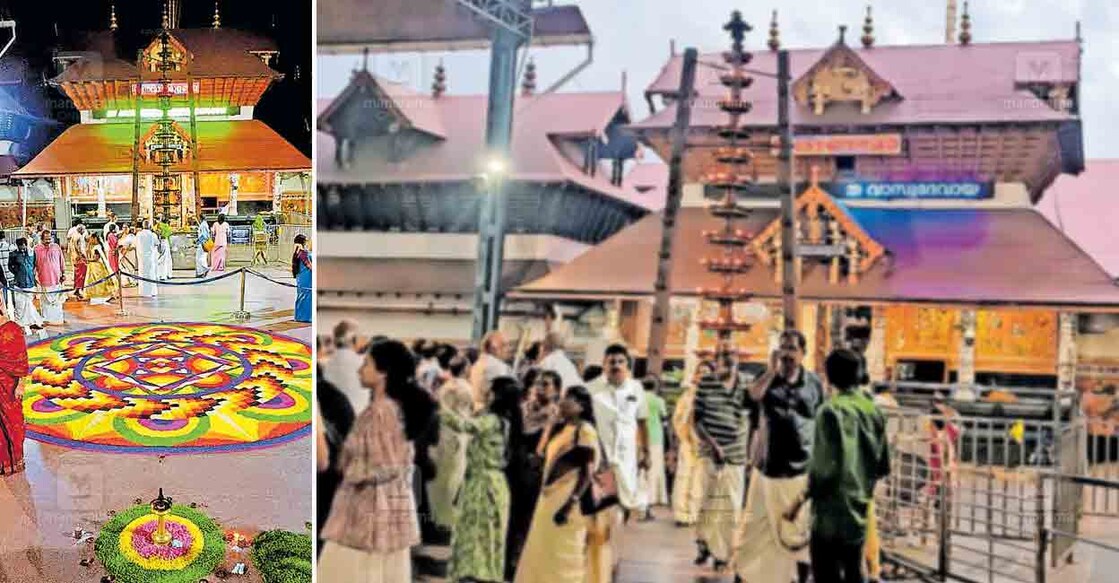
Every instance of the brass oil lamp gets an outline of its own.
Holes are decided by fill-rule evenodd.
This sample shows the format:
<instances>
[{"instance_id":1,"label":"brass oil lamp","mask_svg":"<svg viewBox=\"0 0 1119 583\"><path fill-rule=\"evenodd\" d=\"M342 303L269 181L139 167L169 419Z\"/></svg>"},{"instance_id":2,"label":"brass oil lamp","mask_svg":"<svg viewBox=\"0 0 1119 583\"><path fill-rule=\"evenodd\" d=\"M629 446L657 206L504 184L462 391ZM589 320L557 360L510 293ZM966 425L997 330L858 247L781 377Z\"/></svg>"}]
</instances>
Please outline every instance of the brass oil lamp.
<instances>
[{"instance_id":1,"label":"brass oil lamp","mask_svg":"<svg viewBox=\"0 0 1119 583\"><path fill-rule=\"evenodd\" d=\"M164 496L162 488L160 487L158 497L150 502L152 512L157 516L157 529L151 534L151 539L154 544L164 546L170 544L172 540L172 535L166 528L166 517L170 512L172 505L172 499Z\"/></svg>"}]
</instances>

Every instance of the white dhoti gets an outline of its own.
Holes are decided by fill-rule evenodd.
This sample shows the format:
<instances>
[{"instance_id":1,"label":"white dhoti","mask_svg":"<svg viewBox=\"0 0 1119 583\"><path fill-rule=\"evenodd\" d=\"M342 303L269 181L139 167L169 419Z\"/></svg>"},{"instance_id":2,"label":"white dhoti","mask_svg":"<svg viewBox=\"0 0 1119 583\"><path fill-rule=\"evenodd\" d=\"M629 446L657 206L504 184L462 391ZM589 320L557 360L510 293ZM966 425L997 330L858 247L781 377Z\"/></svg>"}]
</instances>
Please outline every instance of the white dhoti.
<instances>
[{"instance_id":1,"label":"white dhoti","mask_svg":"<svg viewBox=\"0 0 1119 583\"><path fill-rule=\"evenodd\" d=\"M647 498L647 503L651 506L668 504L667 479L666 473L664 447L662 443L649 443L649 470L642 472L643 482L642 486Z\"/></svg>"},{"instance_id":2,"label":"white dhoti","mask_svg":"<svg viewBox=\"0 0 1119 583\"><path fill-rule=\"evenodd\" d=\"M29 293L20 291L12 290L13 304L13 320L27 331L32 326L42 326L44 322L33 302L33 295Z\"/></svg>"},{"instance_id":3,"label":"white dhoti","mask_svg":"<svg viewBox=\"0 0 1119 583\"><path fill-rule=\"evenodd\" d=\"M404 583L412 581L410 552L407 548L393 552L369 552L344 546L329 540L324 546L318 561L318 579L327 582L350 583Z\"/></svg>"},{"instance_id":4,"label":"white dhoti","mask_svg":"<svg viewBox=\"0 0 1119 583\"><path fill-rule=\"evenodd\" d=\"M43 293L41 296L42 316L46 323L57 325L64 324L63 306L64 300L64 294L60 293ZM46 286L39 286L41 292L57 292L63 289L62 285Z\"/></svg>"},{"instance_id":5,"label":"white dhoti","mask_svg":"<svg viewBox=\"0 0 1119 583\"><path fill-rule=\"evenodd\" d=\"M195 269L196 277L201 278L206 276L209 271L209 259L208 254L204 249L202 245L197 245L195 255Z\"/></svg>"},{"instance_id":6,"label":"white dhoti","mask_svg":"<svg viewBox=\"0 0 1119 583\"><path fill-rule=\"evenodd\" d=\"M712 459L704 457L700 459L705 489L696 526L697 540L703 541L716 561L729 562L735 549L735 536L741 512L746 472L744 465L717 465Z\"/></svg>"},{"instance_id":7,"label":"white dhoti","mask_svg":"<svg viewBox=\"0 0 1119 583\"><path fill-rule=\"evenodd\" d=\"M796 579L796 563L801 562L808 563L810 559L807 546L797 551L790 551L781 541L778 529L782 527L783 515L807 488L807 475L790 478L769 478L756 469L752 472L745 509L742 514L735 557L736 573L747 583L760 583L792 581ZM798 525L785 524L786 542L792 543L801 538L805 538L809 527L810 503L806 503L800 512Z\"/></svg>"},{"instance_id":8,"label":"white dhoti","mask_svg":"<svg viewBox=\"0 0 1119 583\"><path fill-rule=\"evenodd\" d=\"M147 280L156 280L158 276L156 262L154 258L149 261L142 261L141 266L140 275ZM142 297L155 297L158 293L158 288L157 284L150 281L141 280L139 286L139 292Z\"/></svg>"},{"instance_id":9,"label":"white dhoti","mask_svg":"<svg viewBox=\"0 0 1119 583\"><path fill-rule=\"evenodd\" d=\"M159 248L159 253L157 261L158 276L158 280L163 281L172 278L172 261L169 244L166 240L161 240Z\"/></svg>"},{"instance_id":10,"label":"white dhoti","mask_svg":"<svg viewBox=\"0 0 1119 583\"><path fill-rule=\"evenodd\" d=\"M696 522L704 494L704 473L696 448L691 444L681 443L677 451L677 462L672 497L672 502L675 521L682 524L691 525Z\"/></svg>"}]
</instances>

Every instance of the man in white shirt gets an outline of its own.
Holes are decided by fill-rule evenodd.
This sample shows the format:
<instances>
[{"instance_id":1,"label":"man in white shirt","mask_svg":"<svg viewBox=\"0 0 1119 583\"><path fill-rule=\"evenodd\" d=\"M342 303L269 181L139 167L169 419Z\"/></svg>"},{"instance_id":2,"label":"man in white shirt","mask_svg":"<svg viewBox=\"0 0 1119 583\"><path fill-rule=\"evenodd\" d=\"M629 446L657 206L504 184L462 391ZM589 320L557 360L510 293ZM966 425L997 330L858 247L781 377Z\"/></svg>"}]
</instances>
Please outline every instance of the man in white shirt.
<instances>
[{"instance_id":1,"label":"man in white shirt","mask_svg":"<svg viewBox=\"0 0 1119 583\"><path fill-rule=\"evenodd\" d=\"M648 413L645 393L642 384L631 377L631 358L626 348L620 344L613 344L606 349L603 364L604 374L588 384L587 388L590 393L598 432L602 442L606 460L614 469L621 506L627 511L643 509L647 504L638 477L639 467L647 469L649 461L648 438L646 420Z\"/></svg>"},{"instance_id":2,"label":"man in white shirt","mask_svg":"<svg viewBox=\"0 0 1119 583\"><path fill-rule=\"evenodd\" d=\"M561 389L565 390L571 387L583 384L581 376L577 368L567 356L564 350L564 339L561 333L553 331L546 334L542 346L543 357L540 361L538 367L543 370L552 370L560 376L563 385Z\"/></svg>"},{"instance_id":3,"label":"man in white shirt","mask_svg":"<svg viewBox=\"0 0 1119 583\"><path fill-rule=\"evenodd\" d=\"M359 370L363 364L364 356L358 350L357 325L351 321L343 320L334 327L333 336L335 350L329 359L322 364L322 377L341 391L349 401L356 415L360 415L370 403L371 393L361 385Z\"/></svg>"},{"instance_id":4,"label":"man in white shirt","mask_svg":"<svg viewBox=\"0 0 1119 583\"><path fill-rule=\"evenodd\" d=\"M156 297L158 293L158 286L154 282L158 281L158 261L160 241L158 236L152 230L152 224L151 220L144 220L143 227L137 237L137 243L140 253L140 276L144 278L140 284L140 297Z\"/></svg>"},{"instance_id":5,"label":"man in white shirt","mask_svg":"<svg viewBox=\"0 0 1119 583\"><path fill-rule=\"evenodd\" d=\"M490 389L494 379L507 376L513 376L513 370L505 360L508 349L508 345L504 336L500 331L491 331L483 338L481 346L481 353L471 369L470 380L474 393L476 407L481 408L488 406Z\"/></svg>"}]
</instances>

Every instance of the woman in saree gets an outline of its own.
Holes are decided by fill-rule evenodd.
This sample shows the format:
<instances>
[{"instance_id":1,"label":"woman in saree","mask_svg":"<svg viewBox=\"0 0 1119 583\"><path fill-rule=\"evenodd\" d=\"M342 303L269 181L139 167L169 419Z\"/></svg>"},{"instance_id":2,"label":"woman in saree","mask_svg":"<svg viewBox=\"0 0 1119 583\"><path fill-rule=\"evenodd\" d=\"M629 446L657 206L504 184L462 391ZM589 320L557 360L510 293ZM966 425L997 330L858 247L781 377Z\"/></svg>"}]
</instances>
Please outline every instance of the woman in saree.
<instances>
[{"instance_id":1,"label":"woman in saree","mask_svg":"<svg viewBox=\"0 0 1119 583\"><path fill-rule=\"evenodd\" d=\"M428 419L411 402L417 389L412 379L416 367L409 349L398 341L380 340L372 344L359 372L362 385L372 391L371 403L358 416L336 461L342 477L322 533L325 542L318 564L320 580L359 583L406 583L412 582L410 548L420 542L417 511L412 488L414 456L413 442L407 437L421 432Z\"/></svg>"},{"instance_id":2,"label":"woman in saree","mask_svg":"<svg viewBox=\"0 0 1119 583\"><path fill-rule=\"evenodd\" d=\"M442 431L433 456L437 468L435 478L428 485L428 492L434 523L441 527L449 529L454 525L455 500L462 486L465 476L467 464L467 447L470 441L470 432ZM464 354L456 354L448 363L449 378L439 387L438 396L441 411L445 412L449 411L461 418L470 418L474 412L473 389L466 377L469 370L469 362Z\"/></svg>"},{"instance_id":3,"label":"woman in saree","mask_svg":"<svg viewBox=\"0 0 1119 583\"><path fill-rule=\"evenodd\" d=\"M92 233L87 246L87 283L88 287L86 293L91 305L105 304L115 299L118 292L116 279L111 276L110 266L107 252L101 240L100 234Z\"/></svg>"},{"instance_id":4,"label":"woman in saree","mask_svg":"<svg viewBox=\"0 0 1119 583\"><path fill-rule=\"evenodd\" d=\"M224 272L225 270L227 248L229 241L230 227L226 220L225 214L219 214L217 221L211 230L213 238L214 244L210 253L211 263L211 270L215 272Z\"/></svg>"},{"instance_id":5,"label":"woman in saree","mask_svg":"<svg viewBox=\"0 0 1119 583\"><path fill-rule=\"evenodd\" d=\"M28 354L24 335L21 327L7 318L5 314L0 314L0 476L6 476L21 472L24 468L24 452L25 424L23 414L23 378L29 374Z\"/></svg>"},{"instance_id":6,"label":"woman in saree","mask_svg":"<svg viewBox=\"0 0 1119 583\"><path fill-rule=\"evenodd\" d=\"M530 374L525 375L527 394L522 405L524 421L524 428L519 438L515 435L511 440L511 460L506 472L512 494L509 533L507 539L507 579L512 580L529 532L543 478L543 455L538 450L545 433L559 418L559 406L562 383L561 377L555 371L549 370L530 369Z\"/></svg>"},{"instance_id":7,"label":"woman in saree","mask_svg":"<svg viewBox=\"0 0 1119 583\"><path fill-rule=\"evenodd\" d=\"M118 248L119 246L119 227L114 223L108 223L105 229L105 242L107 246L108 257L110 272L115 274L119 268Z\"/></svg>"},{"instance_id":8,"label":"woman in saree","mask_svg":"<svg viewBox=\"0 0 1119 583\"><path fill-rule=\"evenodd\" d=\"M488 409L473 418L463 417L445 408L441 413L441 422L451 431L470 434L471 439L467 449L467 464L465 477L459 497L452 531L451 556L448 574L448 580L497 583L505 581L505 549L509 512L510 495L504 472L508 459L508 443L510 435L521 431L520 392L519 382L510 377L500 377L493 381Z\"/></svg>"},{"instance_id":9,"label":"woman in saree","mask_svg":"<svg viewBox=\"0 0 1119 583\"><path fill-rule=\"evenodd\" d=\"M610 576L610 561L603 554L606 543L598 534L599 516L606 513L586 514L593 506L589 490L591 479L600 462L601 455L589 391L581 386L568 388L560 406L561 424L555 428L544 449L544 481L533 517L531 528L516 571L515 583L550 583L556 581L598 583L606 583Z\"/></svg>"},{"instance_id":10,"label":"woman in saree","mask_svg":"<svg viewBox=\"0 0 1119 583\"><path fill-rule=\"evenodd\" d=\"M128 276L127 273L138 274L139 268L138 243L135 226L127 226L122 229L122 235L118 241L119 255L119 266L124 273L122 279L123 287L128 288L138 286L136 280Z\"/></svg>"},{"instance_id":11,"label":"woman in saree","mask_svg":"<svg viewBox=\"0 0 1119 583\"><path fill-rule=\"evenodd\" d=\"M312 256L305 235L299 234L294 237L294 250L292 258L292 273L297 285L294 318L296 322L310 323L312 319Z\"/></svg>"}]
</instances>

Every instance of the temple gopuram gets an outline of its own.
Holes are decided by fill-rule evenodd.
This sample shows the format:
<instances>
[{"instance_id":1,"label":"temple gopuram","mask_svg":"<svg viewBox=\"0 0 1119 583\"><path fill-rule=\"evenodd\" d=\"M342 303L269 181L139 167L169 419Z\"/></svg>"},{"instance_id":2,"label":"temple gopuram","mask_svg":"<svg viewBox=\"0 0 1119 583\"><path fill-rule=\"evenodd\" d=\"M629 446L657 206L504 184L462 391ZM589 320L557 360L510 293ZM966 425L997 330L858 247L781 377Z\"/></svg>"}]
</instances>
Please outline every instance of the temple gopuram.
<instances>
[{"instance_id":1,"label":"temple gopuram","mask_svg":"<svg viewBox=\"0 0 1119 583\"><path fill-rule=\"evenodd\" d=\"M1079 109L1081 38L1041 42L974 43L966 8L958 39L934 46L877 46L869 9L861 38L850 42L843 26L832 46L790 50L797 256L798 326L809 338L808 366L819 367L831 347L864 341L871 380L918 383L1092 390L1087 377L1119 372L1119 289L1113 276L1041 211L1058 180L1070 205L1085 167ZM700 54L684 167L684 202L677 219L670 280L672 298L666 358L691 365L695 351L714 348L717 336L699 325L718 315L718 304L701 300L701 291L719 286L703 260L710 252L704 237L721 226L705 209L718 195L719 129L726 126L723 54ZM646 354L663 217L653 213L549 274L514 290L517 300L558 301L583 314L601 308L609 314L604 324L575 325L588 345L603 337L624 341ZM741 97L753 106L741 119L752 135L751 189L738 202L752 211L740 227L750 241L746 257L750 267L740 281L752 301L738 308L735 319L755 324L735 341L757 366L766 362L782 325L781 227L777 185L778 96L775 78L759 75ZM640 140L669 160L671 127L676 115L682 56L673 53L646 91L652 115L630 126ZM775 12L766 48L754 51L751 69L776 73L780 34Z\"/></svg>"},{"instance_id":2,"label":"temple gopuram","mask_svg":"<svg viewBox=\"0 0 1119 583\"><path fill-rule=\"evenodd\" d=\"M318 255L330 259L319 263L318 286L320 329L327 330L339 318L349 318L389 336L433 338L462 343L469 341L477 253L479 204L485 190L484 131L487 95L449 93L451 73L440 64L433 69L431 91L422 91L373 75L364 64L337 97L320 102L318 119L317 210ZM639 144L624 128L631 120L624 90L596 92L537 92L535 66L528 61L514 107L512 150L505 177L508 200L502 288L509 290L548 273L664 205L666 173L663 164L634 164ZM505 313L528 315L536 310L535 302L505 303Z\"/></svg>"},{"instance_id":3,"label":"temple gopuram","mask_svg":"<svg viewBox=\"0 0 1119 583\"><path fill-rule=\"evenodd\" d=\"M310 217L310 159L252 114L261 97L282 75L269 66L279 53L273 40L255 34L222 27L217 8L209 28L179 28L177 15L164 11L162 26L133 51L127 48L130 42L119 33L114 6L108 30L89 33L76 46L55 56L63 71L49 82L68 97L80 113L82 123L69 127L32 160L11 175L29 188L48 187L53 194L56 225L70 225L70 216L103 217L110 209L120 217L165 217L178 226L191 216L213 216L223 210L232 215L253 215L264 211Z\"/></svg>"}]
</instances>

